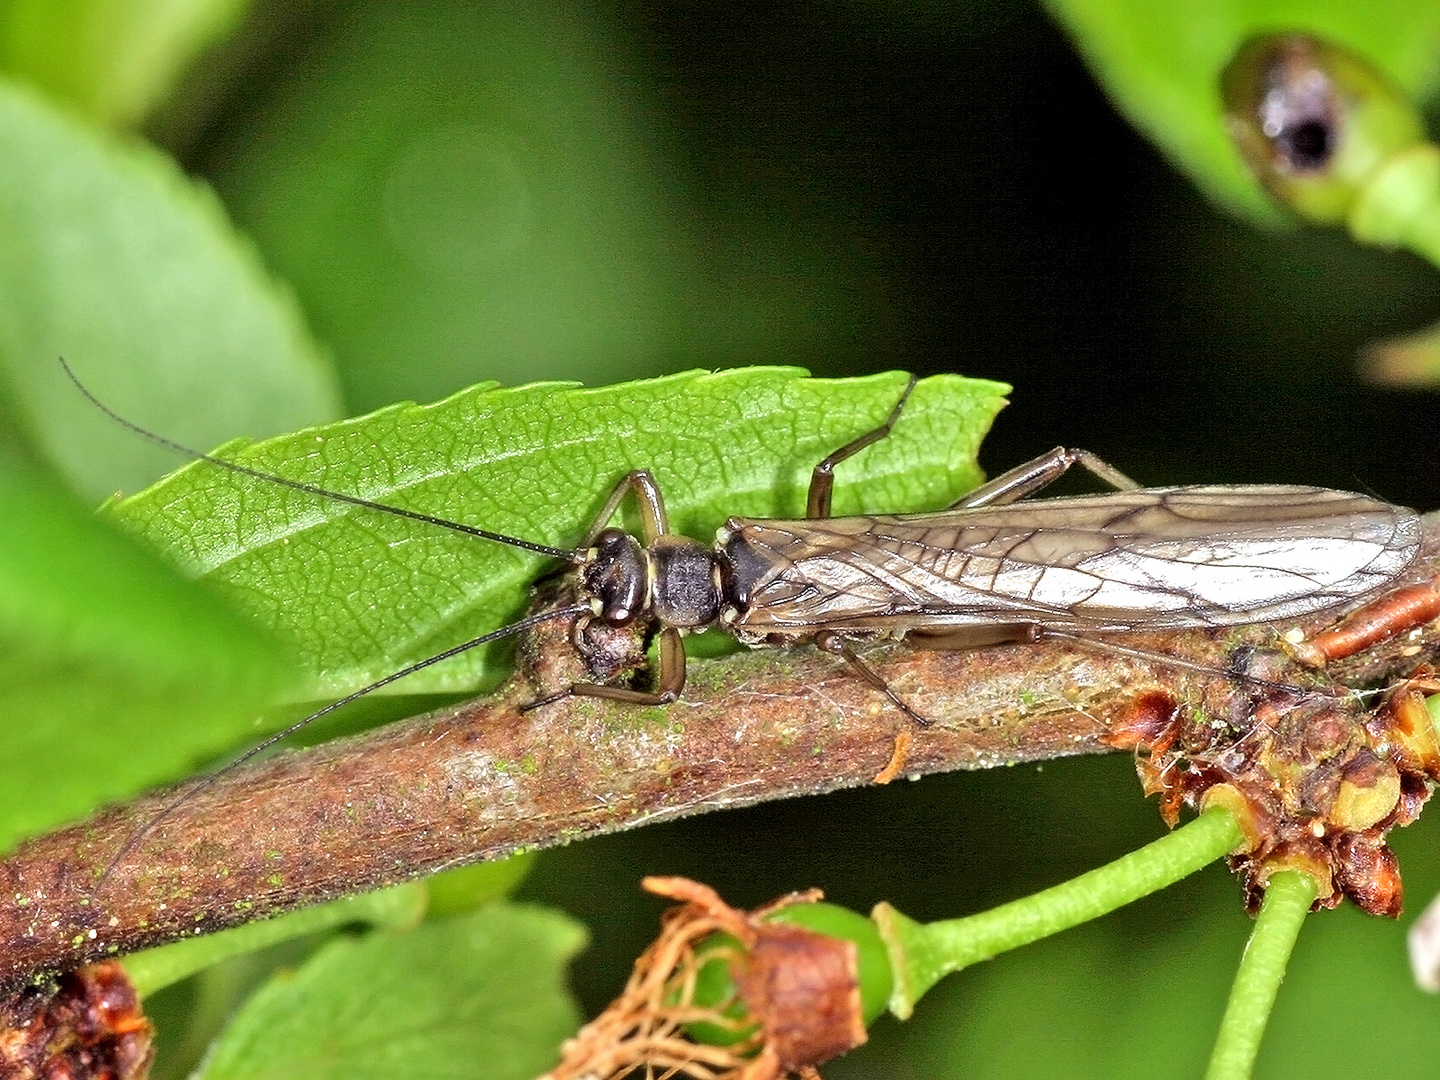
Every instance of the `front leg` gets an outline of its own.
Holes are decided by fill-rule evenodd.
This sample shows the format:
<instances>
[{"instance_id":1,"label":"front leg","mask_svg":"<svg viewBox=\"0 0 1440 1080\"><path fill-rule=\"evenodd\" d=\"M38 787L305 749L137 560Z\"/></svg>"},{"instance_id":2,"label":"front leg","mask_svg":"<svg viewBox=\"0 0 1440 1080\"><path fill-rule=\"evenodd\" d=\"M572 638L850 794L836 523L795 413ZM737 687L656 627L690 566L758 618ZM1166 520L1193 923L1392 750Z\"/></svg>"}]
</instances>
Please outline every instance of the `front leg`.
<instances>
[{"instance_id":1,"label":"front leg","mask_svg":"<svg viewBox=\"0 0 1440 1080\"><path fill-rule=\"evenodd\" d=\"M647 470L633 470L618 482L588 530L579 550L588 550L613 518L625 496L634 491L641 517L642 535L645 545L651 544L658 536L669 534L668 517L661 492L653 475Z\"/></svg>"},{"instance_id":2,"label":"front leg","mask_svg":"<svg viewBox=\"0 0 1440 1080\"><path fill-rule=\"evenodd\" d=\"M658 641L659 659L659 675L656 691L642 691L596 683L575 683L568 689L571 695L622 701L642 705L661 705L673 703L681 696L686 680L686 663L682 635L675 627L665 627L660 632Z\"/></svg>"},{"instance_id":3,"label":"front leg","mask_svg":"<svg viewBox=\"0 0 1440 1080\"><path fill-rule=\"evenodd\" d=\"M829 519L831 511L835 466L867 447L890 434L917 382L917 376L911 375L905 389L886 420L875 428L865 433L833 452L814 467L807 498L807 519Z\"/></svg>"}]
</instances>

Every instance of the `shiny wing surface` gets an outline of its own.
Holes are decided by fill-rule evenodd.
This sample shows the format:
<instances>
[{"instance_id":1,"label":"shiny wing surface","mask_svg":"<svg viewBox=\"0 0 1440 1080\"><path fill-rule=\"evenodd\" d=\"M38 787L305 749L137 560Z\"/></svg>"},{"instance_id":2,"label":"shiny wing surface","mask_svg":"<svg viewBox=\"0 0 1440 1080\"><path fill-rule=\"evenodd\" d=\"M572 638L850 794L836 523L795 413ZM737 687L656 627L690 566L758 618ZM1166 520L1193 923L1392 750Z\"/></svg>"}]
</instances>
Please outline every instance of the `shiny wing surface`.
<instances>
[{"instance_id":1,"label":"shiny wing surface","mask_svg":"<svg viewBox=\"0 0 1440 1080\"><path fill-rule=\"evenodd\" d=\"M743 602L734 625L757 633L850 627L858 629L942 628L1032 622L1058 629L1128 629L1196 627L1277 621L1332 607L1382 589L1407 567L1418 552L1421 525L1415 512L1355 494L1312 487L1256 485L1161 488L899 516L863 516L822 520L731 519L721 540Z\"/></svg>"}]
</instances>

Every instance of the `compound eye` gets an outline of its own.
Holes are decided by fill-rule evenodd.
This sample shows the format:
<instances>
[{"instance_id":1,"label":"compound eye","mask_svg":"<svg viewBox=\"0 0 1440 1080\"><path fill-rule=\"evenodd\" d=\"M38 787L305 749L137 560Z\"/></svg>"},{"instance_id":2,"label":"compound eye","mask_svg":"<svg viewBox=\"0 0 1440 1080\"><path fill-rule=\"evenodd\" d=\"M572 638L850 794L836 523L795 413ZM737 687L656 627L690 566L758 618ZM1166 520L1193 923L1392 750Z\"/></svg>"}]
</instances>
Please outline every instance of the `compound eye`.
<instances>
[{"instance_id":1,"label":"compound eye","mask_svg":"<svg viewBox=\"0 0 1440 1080\"><path fill-rule=\"evenodd\" d=\"M615 626L624 626L634 621L643 608L648 588L648 567L643 550L636 539L618 530L608 528L597 537L584 573L585 585L591 596L592 606L606 623Z\"/></svg>"}]
</instances>

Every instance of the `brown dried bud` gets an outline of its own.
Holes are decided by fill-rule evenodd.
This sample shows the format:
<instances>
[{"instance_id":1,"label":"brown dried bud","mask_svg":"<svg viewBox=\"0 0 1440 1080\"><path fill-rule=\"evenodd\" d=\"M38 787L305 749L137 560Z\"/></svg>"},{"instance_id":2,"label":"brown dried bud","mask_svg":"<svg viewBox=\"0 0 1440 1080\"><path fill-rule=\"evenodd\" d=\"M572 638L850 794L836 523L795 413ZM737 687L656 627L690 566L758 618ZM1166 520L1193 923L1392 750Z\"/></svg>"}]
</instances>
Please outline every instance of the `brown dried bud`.
<instances>
[{"instance_id":1,"label":"brown dried bud","mask_svg":"<svg viewBox=\"0 0 1440 1080\"><path fill-rule=\"evenodd\" d=\"M1403 902L1403 888L1397 858L1382 840L1358 834L1346 834L1339 838L1336 848L1337 859L1336 884L1347 897L1368 913L1396 918L1401 913Z\"/></svg>"},{"instance_id":2,"label":"brown dried bud","mask_svg":"<svg viewBox=\"0 0 1440 1080\"><path fill-rule=\"evenodd\" d=\"M1336 884L1331 858L1322 846L1297 842L1283 845L1262 859L1247 866L1247 905L1252 912L1257 911L1269 879L1280 871L1291 870L1307 875L1316 883L1316 896L1313 909L1332 908L1338 905L1343 894Z\"/></svg>"},{"instance_id":3,"label":"brown dried bud","mask_svg":"<svg viewBox=\"0 0 1440 1080\"><path fill-rule=\"evenodd\" d=\"M780 923L758 923L748 954L731 965L736 988L752 1016L756 1017L780 1064L789 1069L822 1063L868 1040L862 1014L856 944L828 937L802 926Z\"/></svg>"},{"instance_id":4,"label":"brown dried bud","mask_svg":"<svg viewBox=\"0 0 1440 1080\"><path fill-rule=\"evenodd\" d=\"M0 1001L0 1076L11 1078L63 1078L67 1080L146 1080L153 1057L152 1028L141 1010L133 987L120 964L110 961L90 965L60 977L56 982L24 989Z\"/></svg>"},{"instance_id":5,"label":"brown dried bud","mask_svg":"<svg viewBox=\"0 0 1440 1080\"><path fill-rule=\"evenodd\" d=\"M784 1076L819 1077L812 1067L866 1041L859 977L859 954L854 942L833 939L801 925L766 919L779 909L820 900L819 890L794 893L748 913L728 905L712 888L687 879L651 877L642 882L648 891L683 902L666 914L661 935L638 961L624 993L562 1048L562 1062L541 1080L616 1080L637 1075L701 1076L717 1080L780 1080ZM717 933L735 940L723 948L736 993L715 1004L695 1001L701 969L723 955L714 945ZM690 1038L691 1031L710 1025L737 1036L734 1040L703 1043ZM748 1014L738 1020L731 1008L738 995Z\"/></svg>"},{"instance_id":6,"label":"brown dried bud","mask_svg":"<svg viewBox=\"0 0 1440 1080\"><path fill-rule=\"evenodd\" d=\"M1271 823L1268 816L1259 812L1252 801L1232 784L1216 784L1206 790L1200 798L1198 808L1201 813L1215 806L1223 807L1231 812L1245 837L1244 851L1253 851L1260 847Z\"/></svg>"},{"instance_id":7,"label":"brown dried bud","mask_svg":"<svg viewBox=\"0 0 1440 1080\"><path fill-rule=\"evenodd\" d=\"M1402 764L1424 774L1434 780L1440 780L1440 740L1423 695L1414 689L1393 695L1382 714L1390 720L1383 733Z\"/></svg>"},{"instance_id":8,"label":"brown dried bud","mask_svg":"<svg viewBox=\"0 0 1440 1080\"><path fill-rule=\"evenodd\" d=\"M1107 733L1102 739L1105 744L1121 751L1130 752L1142 747L1152 751L1163 750L1168 743L1162 741L1168 733L1172 740L1178 709L1175 697L1171 694L1159 691L1151 691L1139 695L1125 707L1109 725Z\"/></svg>"}]
</instances>

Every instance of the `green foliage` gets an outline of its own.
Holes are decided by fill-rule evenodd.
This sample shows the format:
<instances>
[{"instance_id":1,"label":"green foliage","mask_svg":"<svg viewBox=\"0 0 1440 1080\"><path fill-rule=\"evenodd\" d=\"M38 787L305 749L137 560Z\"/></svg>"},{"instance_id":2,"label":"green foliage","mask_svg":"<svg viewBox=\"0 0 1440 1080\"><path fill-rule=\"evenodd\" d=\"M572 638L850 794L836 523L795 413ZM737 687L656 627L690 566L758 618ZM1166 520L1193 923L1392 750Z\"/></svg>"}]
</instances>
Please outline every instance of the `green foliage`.
<instances>
[{"instance_id":1,"label":"green foliage","mask_svg":"<svg viewBox=\"0 0 1440 1080\"><path fill-rule=\"evenodd\" d=\"M548 383L508 390L480 386L430 406L397 405L362 418L221 452L248 467L562 548L577 544L614 483L631 468L650 467L670 503L673 530L702 538L729 516L803 515L805 486L815 461L884 418L905 384L899 374L844 381L813 380L794 370L754 368L587 389ZM114 520L170 557L181 571L214 584L242 610L274 629L313 678L309 697L338 697L424 657L493 629L522 613L528 585L547 564L529 553L323 499L198 463L112 508ZM894 434L844 465L837 479L836 512L913 510L941 506L979 482L973 454L1001 399L1000 385L948 376L922 381ZM478 650L407 679L395 689L408 693L471 690L486 674L485 657Z\"/></svg>"},{"instance_id":2,"label":"green foliage","mask_svg":"<svg viewBox=\"0 0 1440 1080\"><path fill-rule=\"evenodd\" d=\"M124 958L124 966L160 1032L160 1064L157 1076L190 1076L211 1045L228 1027L233 1014L262 986L285 979L334 936L334 930L379 932L400 940L420 926L423 919L468 913L505 898L534 864L534 856L520 855L496 862L462 867L415 882L304 909L263 922L248 924L215 934L182 940ZM539 979L516 989L517 996L548 997L551 989ZM532 1049L537 1056L550 1049L545 1032L530 1032L538 1039ZM441 986L441 995L460 995L463 985ZM391 948L408 953L413 947L399 940Z\"/></svg>"},{"instance_id":3,"label":"green foliage","mask_svg":"<svg viewBox=\"0 0 1440 1080\"><path fill-rule=\"evenodd\" d=\"M510 385L542 377L579 378L594 386L689 367L784 361L808 365L856 355L854 342L889 311L890 297L873 293L876 267L842 222L837 236L752 192L737 206L712 207L704 198L706 183L662 113L635 92L624 17L590 4L485 5L436 0L385 0L349 6L323 41L267 86L267 108L222 143L213 166L216 185L238 220L297 290L316 329L345 358L341 374L351 406L365 410L407 397L434 398L483 374ZM824 196L845 205L853 197L838 189Z\"/></svg>"},{"instance_id":4,"label":"green foliage","mask_svg":"<svg viewBox=\"0 0 1440 1080\"><path fill-rule=\"evenodd\" d=\"M204 1080L246 1080L298 1074L311 1078L446 1078L481 1074L494 1080L528 1080L552 1065L556 1045L576 1030L580 1017L563 989L564 965L584 943L584 929L561 915L532 907L495 905L469 915L433 921L410 933L333 939L291 973L278 973L248 1001L195 1075Z\"/></svg>"},{"instance_id":5,"label":"green foliage","mask_svg":"<svg viewBox=\"0 0 1440 1080\"><path fill-rule=\"evenodd\" d=\"M21 87L0 81L0 336L0 422L46 459L78 490L95 501L120 488L135 489L172 466L174 461L103 418L71 386L55 362L62 354L97 393L122 410L144 400L144 419L174 438L210 445L238 433L270 434L332 417L338 409L333 380L286 290L267 278L248 242L231 231L222 209L206 189L185 179L171 161L152 150L88 130Z\"/></svg>"},{"instance_id":6,"label":"green foliage","mask_svg":"<svg viewBox=\"0 0 1440 1080\"><path fill-rule=\"evenodd\" d=\"M400 932L414 929L427 913L427 883L413 882L295 911L283 916L236 927L200 937L185 939L126 957L123 964L138 994L144 997L206 969L282 942L346 926L363 926Z\"/></svg>"},{"instance_id":7,"label":"green foliage","mask_svg":"<svg viewBox=\"0 0 1440 1080\"><path fill-rule=\"evenodd\" d=\"M151 554L123 538L15 458L0 453L0 713L4 722L4 749L0 756L0 850L20 836L80 815L104 799L120 798L159 778L192 769L195 755L227 740L279 691L290 670L271 640L204 589L178 579Z\"/></svg>"},{"instance_id":8,"label":"green foliage","mask_svg":"<svg viewBox=\"0 0 1440 1080\"><path fill-rule=\"evenodd\" d=\"M1202 0L1157 4L1141 0L1047 0L1047 8L1065 25L1119 109L1161 147L1214 201L1261 224L1285 220L1245 167L1222 122L1222 105L1218 89L1221 73L1245 40L1260 32L1294 31L1319 35L1356 52L1415 95L1434 85L1436 45L1440 43L1440 8L1419 0L1378 4L1365 0L1330 0L1323 4L1278 0L1245 0L1239 3L1217 4Z\"/></svg>"},{"instance_id":9,"label":"green foliage","mask_svg":"<svg viewBox=\"0 0 1440 1080\"><path fill-rule=\"evenodd\" d=\"M522 852L500 860L460 867L429 876L424 882L427 892L427 912L433 916L459 915L511 894L521 883L533 867L537 857L534 852Z\"/></svg>"},{"instance_id":10,"label":"green foliage","mask_svg":"<svg viewBox=\"0 0 1440 1080\"><path fill-rule=\"evenodd\" d=\"M137 122L169 92L181 72L203 49L233 31L250 3L246 0L10 0L0 10L0 68L32 82L99 123L123 127Z\"/></svg>"},{"instance_id":11,"label":"green foliage","mask_svg":"<svg viewBox=\"0 0 1440 1080\"><path fill-rule=\"evenodd\" d=\"M218 204L160 154L86 129L21 86L0 82L0 422L7 452L0 463L4 515L0 527L0 562L6 582L0 601L0 691L6 727L0 794L0 846L164 778L183 774L236 738L288 680L290 668L264 634L216 599L213 591L192 586L88 516L29 462L45 460L89 499L153 478L166 458L97 414L61 373L55 358L63 353L117 405L150 395L147 417L172 434L209 443L238 430L272 432L335 413L334 386L285 291L267 279L247 242L232 233Z\"/></svg>"}]
</instances>

